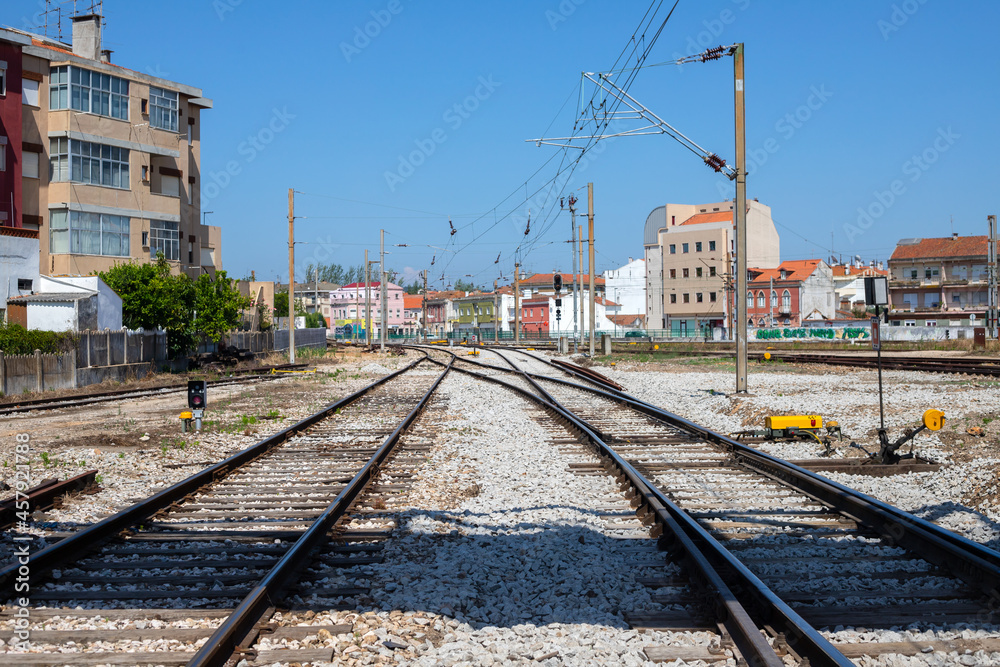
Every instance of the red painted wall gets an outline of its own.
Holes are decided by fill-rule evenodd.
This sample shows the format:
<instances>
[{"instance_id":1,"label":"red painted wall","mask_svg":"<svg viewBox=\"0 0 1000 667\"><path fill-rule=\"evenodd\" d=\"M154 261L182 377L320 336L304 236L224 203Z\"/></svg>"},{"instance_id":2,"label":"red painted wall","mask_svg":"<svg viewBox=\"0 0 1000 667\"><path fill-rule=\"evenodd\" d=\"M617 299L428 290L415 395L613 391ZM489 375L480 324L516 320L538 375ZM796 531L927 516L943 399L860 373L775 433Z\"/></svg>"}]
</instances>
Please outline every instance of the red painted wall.
<instances>
[{"instance_id":1,"label":"red painted wall","mask_svg":"<svg viewBox=\"0 0 1000 667\"><path fill-rule=\"evenodd\" d=\"M6 226L22 227L21 212L22 200L21 177L22 122L22 77L21 46L0 42L0 59L7 62L7 77L6 94L0 97L0 136L7 137L7 145L0 148L5 151L6 163L6 171L0 172L0 211L7 212L7 220L0 223Z\"/></svg>"},{"instance_id":2,"label":"red painted wall","mask_svg":"<svg viewBox=\"0 0 1000 667\"><path fill-rule=\"evenodd\" d=\"M533 333L544 334L549 331L549 300L547 299L527 300L521 301L522 317L522 330L526 333Z\"/></svg>"}]
</instances>

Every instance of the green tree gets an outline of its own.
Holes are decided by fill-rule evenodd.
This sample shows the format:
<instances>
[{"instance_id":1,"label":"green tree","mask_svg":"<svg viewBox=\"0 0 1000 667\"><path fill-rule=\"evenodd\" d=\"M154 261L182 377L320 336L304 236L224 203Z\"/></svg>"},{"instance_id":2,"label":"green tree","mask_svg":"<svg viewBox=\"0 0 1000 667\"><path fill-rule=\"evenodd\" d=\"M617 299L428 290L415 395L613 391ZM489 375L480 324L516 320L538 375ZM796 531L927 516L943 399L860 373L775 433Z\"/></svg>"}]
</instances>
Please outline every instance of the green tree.
<instances>
[{"instance_id":1,"label":"green tree","mask_svg":"<svg viewBox=\"0 0 1000 667\"><path fill-rule=\"evenodd\" d=\"M243 311L251 306L251 298L242 296L233 280L229 279L225 271L219 270L214 278L207 274L200 275L193 285L194 333L206 336L214 342L219 342L225 333L236 328L241 322Z\"/></svg>"},{"instance_id":2,"label":"green tree","mask_svg":"<svg viewBox=\"0 0 1000 667\"><path fill-rule=\"evenodd\" d=\"M274 299L274 318L288 318L288 292L276 292ZM300 299L296 299L295 312L295 316L303 316L307 314L303 303Z\"/></svg>"}]
</instances>

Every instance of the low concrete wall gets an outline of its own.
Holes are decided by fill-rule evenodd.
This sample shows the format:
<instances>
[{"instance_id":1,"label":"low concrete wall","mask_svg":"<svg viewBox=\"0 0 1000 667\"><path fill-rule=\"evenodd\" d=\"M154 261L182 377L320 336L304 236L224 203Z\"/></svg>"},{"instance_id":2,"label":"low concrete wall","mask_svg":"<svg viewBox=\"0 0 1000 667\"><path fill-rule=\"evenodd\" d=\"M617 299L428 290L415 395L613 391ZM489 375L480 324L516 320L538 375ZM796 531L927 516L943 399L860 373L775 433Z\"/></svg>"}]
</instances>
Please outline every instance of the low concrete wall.
<instances>
[{"instance_id":1,"label":"low concrete wall","mask_svg":"<svg viewBox=\"0 0 1000 667\"><path fill-rule=\"evenodd\" d=\"M304 347L326 347L327 341L327 328L307 329L302 329L296 328L295 333L295 343L296 349ZM289 333L287 329L285 330L275 330L273 340L274 350L287 350L289 346Z\"/></svg>"},{"instance_id":2,"label":"low concrete wall","mask_svg":"<svg viewBox=\"0 0 1000 667\"><path fill-rule=\"evenodd\" d=\"M98 384L106 380L112 380L122 382L143 378L149 373L158 370L155 362L141 362L140 363L98 367L78 368L77 373L77 387L82 387L94 384Z\"/></svg>"},{"instance_id":3,"label":"low concrete wall","mask_svg":"<svg viewBox=\"0 0 1000 667\"><path fill-rule=\"evenodd\" d=\"M31 355L6 355L0 352L0 391L5 395L19 394L28 391L43 391L51 389L76 388L76 373L75 354L71 352L66 354L44 354L37 351Z\"/></svg>"}]
</instances>

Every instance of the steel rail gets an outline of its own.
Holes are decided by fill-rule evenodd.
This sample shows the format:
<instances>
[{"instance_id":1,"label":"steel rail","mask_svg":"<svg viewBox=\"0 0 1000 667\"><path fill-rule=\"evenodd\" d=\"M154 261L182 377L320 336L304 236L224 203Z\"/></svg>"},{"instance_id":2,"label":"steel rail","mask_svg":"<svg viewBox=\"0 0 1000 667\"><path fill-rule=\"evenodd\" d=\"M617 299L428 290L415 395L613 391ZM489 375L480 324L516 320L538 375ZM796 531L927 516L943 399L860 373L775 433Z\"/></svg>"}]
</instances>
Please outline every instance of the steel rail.
<instances>
[{"instance_id":1,"label":"steel rail","mask_svg":"<svg viewBox=\"0 0 1000 667\"><path fill-rule=\"evenodd\" d=\"M125 509L32 554L25 563L16 560L0 569L0 588L8 597L13 595L13 580L18 574L19 568L26 567L30 573L30 581L35 581L48 571L64 563L77 559L115 535L147 519L152 515L225 476L242 466L268 453L277 446L338 410L352 403L373 389L406 372L427 359L426 355L407 366L376 381L287 428Z\"/></svg>"},{"instance_id":2,"label":"steel rail","mask_svg":"<svg viewBox=\"0 0 1000 667\"><path fill-rule=\"evenodd\" d=\"M327 508L281 558L253 590L249 593L188 663L189 667L214 667L226 664L241 643L247 640L264 614L281 599L288 587L308 564L312 551L343 516L354 501L375 478L379 470L391 454L404 431L415 421L451 368L449 364L417 404L382 444L375 453Z\"/></svg>"},{"instance_id":3,"label":"steel rail","mask_svg":"<svg viewBox=\"0 0 1000 667\"><path fill-rule=\"evenodd\" d=\"M758 451L711 430L621 392L610 392L561 379L534 375L534 377L589 392L626 405L653 418L691 433L729 450L736 464L756 471L802 493L874 530L890 544L897 544L946 569L989 598L982 611L995 615L1000 593L1000 553L890 505L778 458ZM481 362L462 359L466 364L477 364ZM798 636L793 632L785 632L790 636Z\"/></svg>"},{"instance_id":4,"label":"steel rail","mask_svg":"<svg viewBox=\"0 0 1000 667\"><path fill-rule=\"evenodd\" d=\"M708 548L716 560L737 571L742 569L747 576L746 582L770 594L776 608L785 611L795 630L790 636L817 647L809 653L815 665L845 667L854 665L772 593L709 534L608 445L601 434L586 422L564 408L529 376L516 368L541 395L536 395L498 379L461 368L455 370L505 386L552 411L594 445L602 456L608 458L656 515L673 539L695 579L700 578L705 588L714 600L719 621L725 626L743 657L749 664L771 667L781 667L783 663L734 592L696 541ZM511 361L500 355L509 364L513 366ZM431 358L432 363L444 363Z\"/></svg>"},{"instance_id":5,"label":"steel rail","mask_svg":"<svg viewBox=\"0 0 1000 667\"><path fill-rule=\"evenodd\" d=\"M126 399L162 395L186 391L187 384L175 384L158 387L138 388L106 391L52 398L34 399L0 405L0 415L11 414L40 410L57 409L97 403L117 397L121 397ZM258 375L244 374L240 377L207 380L208 386L223 386L243 384L258 380L278 379L268 372ZM264 368L268 371L272 369L287 369L304 367L308 364L286 364ZM247 369L255 371L264 371L265 369Z\"/></svg>"},{"instance_id":6,"label":"steel rail","mask_svg":"<svg viewBox=\"0 0 1000 667\"><path fill-rule=\"evenodd\" d=\"M776 457L759 451L719 433L622 392L609 392L598 388L581 385L561 379L535 375L537 378L600 395L607 399L625 404L653 418L677 427L729 450L738 464L756 470L845 514L878 532L888 541L908 548L935 564L945 567L955 575L995 599L1000 599L1000 553L896 507ZM477 363L463 359L467 363Z\"/></svg>"}]
</instances>

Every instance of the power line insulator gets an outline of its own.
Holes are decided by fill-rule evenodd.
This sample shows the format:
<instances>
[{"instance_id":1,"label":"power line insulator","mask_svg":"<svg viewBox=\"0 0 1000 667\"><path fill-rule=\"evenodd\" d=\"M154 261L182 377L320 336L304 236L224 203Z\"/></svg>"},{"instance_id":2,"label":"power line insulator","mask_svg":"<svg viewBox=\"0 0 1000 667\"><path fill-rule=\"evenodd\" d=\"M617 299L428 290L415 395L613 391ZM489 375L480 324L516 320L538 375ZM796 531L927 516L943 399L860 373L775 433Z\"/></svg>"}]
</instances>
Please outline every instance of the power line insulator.
<instances>
[{"instance_id":1,"label":"power line insulator","mask_svg":"<svg viewBox=\"0 0 1000 667\"><path fill-rule=\"evenodd\" d=\"M708 155L704 159L705 163L715 171L720 173L726 165L725 161L720 157L713 153Z\"/></svg>"}]
</instances>

